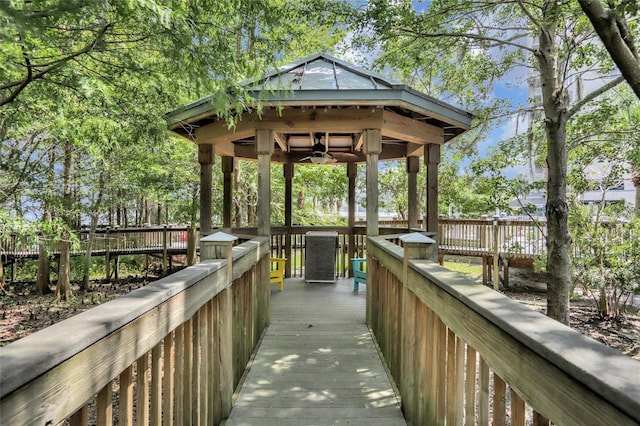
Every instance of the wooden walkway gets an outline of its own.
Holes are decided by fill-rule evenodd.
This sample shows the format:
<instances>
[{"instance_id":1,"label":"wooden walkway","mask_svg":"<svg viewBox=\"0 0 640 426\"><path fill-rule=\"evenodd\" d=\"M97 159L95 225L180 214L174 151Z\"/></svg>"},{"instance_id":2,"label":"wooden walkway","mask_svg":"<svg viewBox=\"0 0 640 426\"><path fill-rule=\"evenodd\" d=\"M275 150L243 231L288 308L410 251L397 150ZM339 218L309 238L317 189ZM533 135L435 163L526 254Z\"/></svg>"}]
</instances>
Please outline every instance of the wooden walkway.
<instances>
[{"instance_id":1,"label":"wooden walkway","mask_svg":"<svg viewBox=\"0 0 640 426\"><path fill-rule=\"evenodd\" d=\"M365 323L365 295L363 286L358 294L352 293L352 279L339 280L337 284L305 284L301 277L285 280L285 291L279 292L272 286L271 309L271 322L225 426L254 425L342 425L383 426L406 425L395 394L384 369Z\"/></svg>"}]
</instances>

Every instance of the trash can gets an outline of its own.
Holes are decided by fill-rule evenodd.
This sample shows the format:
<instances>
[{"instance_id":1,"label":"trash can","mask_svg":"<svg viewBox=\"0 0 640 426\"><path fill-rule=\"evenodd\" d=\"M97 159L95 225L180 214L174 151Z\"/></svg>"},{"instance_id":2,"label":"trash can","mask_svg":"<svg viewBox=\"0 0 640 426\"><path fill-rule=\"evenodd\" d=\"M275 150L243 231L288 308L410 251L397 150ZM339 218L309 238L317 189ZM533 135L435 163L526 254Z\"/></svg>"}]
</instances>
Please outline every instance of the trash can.
<instances>
[{"instance_id":1,"label":"trash can","mask_svg":"<svg viewBox=\"0 0 640 426\"><path fill-rule=\"evenodd\" d=\"M305 281L308 283L312 282L327 283L336 283L336 257L338 238L337 232L317 231L310 231L305 234Z\"/></svg>"}]
</instances>

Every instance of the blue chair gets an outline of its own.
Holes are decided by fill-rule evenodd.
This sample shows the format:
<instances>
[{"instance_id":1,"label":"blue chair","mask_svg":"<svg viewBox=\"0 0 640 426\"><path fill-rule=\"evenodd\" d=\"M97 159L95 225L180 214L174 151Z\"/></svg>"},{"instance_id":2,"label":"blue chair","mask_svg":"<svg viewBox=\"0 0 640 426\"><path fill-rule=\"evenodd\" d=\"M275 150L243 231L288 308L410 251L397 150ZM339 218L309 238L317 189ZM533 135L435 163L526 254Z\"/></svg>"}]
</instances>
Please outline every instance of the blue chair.
<instances>
[{"instance_id":1,"label":"blue chair","mask_svg":"<svg viewBox=\"0 0 640 426\"><path fill-rule=\"evenodd\" d=\"M359 290L359 284L366 285L366 258L353 258L352 261L354 276L354 286L353 291L356 292Z\"/></svg>"}]
</instances>

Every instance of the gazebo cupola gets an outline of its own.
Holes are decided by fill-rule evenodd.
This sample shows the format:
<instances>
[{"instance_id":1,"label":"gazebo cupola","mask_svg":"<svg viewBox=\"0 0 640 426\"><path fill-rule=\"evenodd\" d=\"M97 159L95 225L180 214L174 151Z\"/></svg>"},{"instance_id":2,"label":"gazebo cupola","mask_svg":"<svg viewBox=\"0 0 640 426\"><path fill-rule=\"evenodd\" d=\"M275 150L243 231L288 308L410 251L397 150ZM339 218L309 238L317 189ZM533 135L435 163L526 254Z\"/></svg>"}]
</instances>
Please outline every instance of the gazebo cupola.
<instances>
[{"instance_id":1,"label":"gazebo cupola","mask_svg":"<svg viewBox=\"0 0 640 426\"><path fill-rule=\"evenodd\" d=\"M367 235L378 235L378 161L405 158L409 177L409 225L416 227L421 208L416 205L416 176L420 166L419 158L423 155L427 170L426 230L435 232L437 228L437 172L441 145L470 128L472 114L414 90L405 85L326 54L317 54L280 67L257 81L244 82L250 95L260 102L261 110L248 110L237 117L237 123L233 128L213 111L210 96L166 114L169 129L198 143L201 168L201 230L205 233L211 232L211 166L214 154L221 156L225 182L223 218L224 227L231 227L231 177L236 159L258 160L258 234L270 234L270 162L284 163L286 189L285 226L290 226L291 208L291 182L295 163L346 163L349 177L349 225L353 226L355 215L355 179L358 163L366 163L366 197Z\"/></svg>"}]
</instances>

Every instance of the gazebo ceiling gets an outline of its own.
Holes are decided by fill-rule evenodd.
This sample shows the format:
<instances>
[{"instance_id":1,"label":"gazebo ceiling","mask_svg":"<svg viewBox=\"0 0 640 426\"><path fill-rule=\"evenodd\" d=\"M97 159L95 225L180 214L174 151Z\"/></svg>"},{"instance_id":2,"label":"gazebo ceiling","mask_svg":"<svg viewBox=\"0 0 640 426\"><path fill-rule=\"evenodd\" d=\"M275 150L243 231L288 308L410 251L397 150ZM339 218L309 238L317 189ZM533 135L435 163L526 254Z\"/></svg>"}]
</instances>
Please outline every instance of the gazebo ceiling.
<instances>
[{"instance_id":1,"label":"gazebo ceiling","mask_svg":"<svg viewBox=\"0 0 640 426\"><path fill-rule=\"evenodd\" d=\"M363 151L363 131L367 129L381 129L382 149L380 160L422 155L425 144L441 144L470 129L472 114L414 90L405 85L325 54L317 54L281 67L267 74L257 82L249 81L244 82L249 92L262 106L262 112L247 111L238 118L236 126L232 128L211 109L211 95L165 115L169 129L201 144L212 144L217 155L256 159L255 131L259 129L273 129L275 142L272 162L365 162Z\"/></svg>"}]
</instances>

